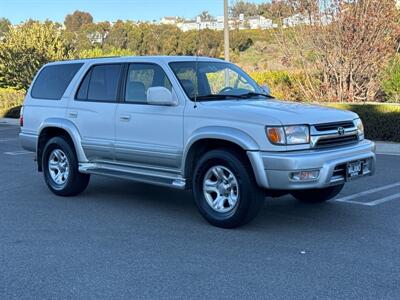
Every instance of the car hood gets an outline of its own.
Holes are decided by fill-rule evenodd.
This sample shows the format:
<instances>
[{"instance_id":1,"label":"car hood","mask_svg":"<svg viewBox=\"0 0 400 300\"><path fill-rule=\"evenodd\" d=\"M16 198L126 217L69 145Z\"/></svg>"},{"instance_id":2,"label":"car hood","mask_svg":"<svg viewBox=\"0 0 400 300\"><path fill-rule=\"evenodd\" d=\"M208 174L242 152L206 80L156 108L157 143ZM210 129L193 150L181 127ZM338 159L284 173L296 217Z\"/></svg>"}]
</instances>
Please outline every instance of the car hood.
<instances>
[{"instance_id":1,"label":"car hood","mask_svg":"<svg viewBox=\"0 0 400 300\"><path fill-rule=\"evenodd\" d=\"M238 100L204 101L200 105L205 109L208 116L213 115L217 113L219 118L234 118L237 120L247 121L273 125L277 121L284 125L305 124L315 124L341 121L352 120L358 117L355 113L349 111L336 109L318 105L298 103L286 101L251 99L242 99Z\"/></svg>"}]
</instances>

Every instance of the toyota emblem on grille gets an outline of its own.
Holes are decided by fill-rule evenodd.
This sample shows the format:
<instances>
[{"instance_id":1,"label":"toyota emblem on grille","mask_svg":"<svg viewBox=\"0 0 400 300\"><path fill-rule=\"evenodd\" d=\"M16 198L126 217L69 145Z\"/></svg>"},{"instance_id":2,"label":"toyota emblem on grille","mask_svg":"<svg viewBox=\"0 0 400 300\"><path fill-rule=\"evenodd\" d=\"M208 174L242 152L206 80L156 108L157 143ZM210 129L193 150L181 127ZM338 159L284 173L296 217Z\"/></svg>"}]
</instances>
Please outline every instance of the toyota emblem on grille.
<instances>
[{"instance_id":1,"label":"toyota emblem on grille","mask_svg":"<svg viewBox=\"0 0 400 300\"><path fill-rule=\"evenodd\" d=\"M338 127L338 133L340 136L344 135L345 131L343 127Z\"/></svg>"}]
</instances>

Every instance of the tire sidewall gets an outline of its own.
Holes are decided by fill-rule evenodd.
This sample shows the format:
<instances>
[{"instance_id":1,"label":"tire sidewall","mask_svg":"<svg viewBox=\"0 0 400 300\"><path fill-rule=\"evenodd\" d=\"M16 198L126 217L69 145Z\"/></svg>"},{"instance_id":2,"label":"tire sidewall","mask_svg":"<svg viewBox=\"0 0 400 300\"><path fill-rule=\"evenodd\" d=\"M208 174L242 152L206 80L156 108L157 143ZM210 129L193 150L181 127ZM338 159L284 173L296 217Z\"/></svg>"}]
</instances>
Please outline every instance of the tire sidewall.
<instances>
[{"instance_id":1,"label":"tire sidewall","mask_svg":"<svg viewBox=\"0 0 400 300\"><path fill-rule=\"evenodd\" d=\"M212 224L222 227L234 227L240 223L245 217L249 209L252 200L252 185L249 179L251 175L235 154L225 150L214 150L205 154L198 163L195 169L193 179L193 192L196 204L201 214ZM220 165L229 169L235 176L237 180L239 188L239 196L238 201L234 209L225 213L220 213L211 208L204 196L203 189L203 181L206 173L212 166Z\"/></svg>"},{"instance_id":2,"label":"tire sidewall","mask_svg":"<svg viewBox=\"0 0 400 300\"><path fill-rule=\"evenodd\" d=\"M77 166L76 159L71 147L64 139L59 137L56 137L49 140L46 145L43 152L42 160L42 164L45 181L48 187L56 194L61 193L65 190L69 188L73 182L76 171ZM54 149L59 149L63 151L66 156L68 160L69 166L69 174L67 180L64 185L61 186L55 183L51 177L48 166L49 162L49 157L51 153Z\"/></svg>"}]
</instances>

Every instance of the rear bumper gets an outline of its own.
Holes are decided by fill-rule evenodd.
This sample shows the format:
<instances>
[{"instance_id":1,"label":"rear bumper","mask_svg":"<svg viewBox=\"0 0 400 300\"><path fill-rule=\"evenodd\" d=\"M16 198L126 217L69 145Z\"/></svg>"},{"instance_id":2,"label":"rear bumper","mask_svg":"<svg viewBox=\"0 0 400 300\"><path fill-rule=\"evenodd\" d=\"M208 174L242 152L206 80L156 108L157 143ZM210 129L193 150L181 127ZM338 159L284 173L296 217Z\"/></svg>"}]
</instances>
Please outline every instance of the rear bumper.
<instances>
[{"instance_id":1,"label":"rear bumper","mask_svg":"<svg viewBox=\"0 0 400 300\"><path fill-rule=\"evenodd\" d=\"M257 182L260 187L268 189L289 190L317 188L322 188L343 183L345 182L345 175L341 175L337 170L342 166L348 162L362 160L368 161L369 169L364 175L373 175L375 168L375 145L372 141L364 140L355 145L328 149L281 152L248 151L248 156L253 167ZM293 172L304 170L314 170L319 169L319 177L311 181L295 181L290 178Z\"/></svg>"},{"instance_id":2,"label":"rear bumper","mask_svg":"<svg viewBox=\"0 0 400 300\"><path fill-rule=\"evenodd\" d=\"M25 133L21 132L19 135L20 142L22 147L26 150L36 152L37 142L38 136L35 134Z\"/></svg>"}]
</instances>

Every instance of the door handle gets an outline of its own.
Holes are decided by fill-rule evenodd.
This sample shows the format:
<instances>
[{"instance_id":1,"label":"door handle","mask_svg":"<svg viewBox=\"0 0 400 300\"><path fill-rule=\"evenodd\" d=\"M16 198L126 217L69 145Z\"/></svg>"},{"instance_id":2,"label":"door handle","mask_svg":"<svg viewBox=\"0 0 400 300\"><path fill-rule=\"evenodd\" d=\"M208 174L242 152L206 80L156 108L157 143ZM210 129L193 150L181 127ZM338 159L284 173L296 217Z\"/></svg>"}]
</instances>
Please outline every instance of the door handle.
<instances>
[{"instance_id":1,"label":"door handle","mask_svg":"<svg viewBox=\"0 0 400 300\"><path fill-rule=\"evenodd\" d=\"M76 111L70 111L68 114L69 117L72 118L76 118L78 116L78 112Z\"/></svg>"},{"instance_id":2,"label":"door handle","mask_svg":"<svg viewBox=\"0 0 400 300\"><path fill-rule=\"evenodd\" d=\"M130 120L131 119L131 115L121 115L120 118L121 121L125 121L126 122Z\"/></svg>"}]
</instances>

